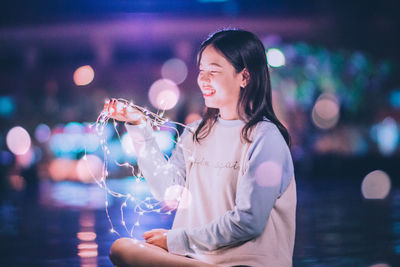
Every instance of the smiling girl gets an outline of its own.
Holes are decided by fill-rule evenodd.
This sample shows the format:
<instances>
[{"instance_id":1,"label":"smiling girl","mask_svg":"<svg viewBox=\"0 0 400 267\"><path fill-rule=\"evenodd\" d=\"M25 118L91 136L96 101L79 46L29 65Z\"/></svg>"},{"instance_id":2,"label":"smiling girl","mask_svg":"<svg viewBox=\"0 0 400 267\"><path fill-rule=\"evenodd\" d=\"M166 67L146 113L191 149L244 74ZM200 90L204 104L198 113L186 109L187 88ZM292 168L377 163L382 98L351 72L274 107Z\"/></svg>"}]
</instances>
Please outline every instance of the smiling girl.
<instances>
[{"instance_id":1,"label":"smiling girl","mask_svg":"<svg viewBox=\"0 0 400 267\"><path fill-rule=\"evenodd\" d=\"M170 186L181 186L184 193L177 209L172 229L155 229L143 234L146 243L125 238L115 241L111 248L110 257L113 263L118 266L282 266L291 266L295 234L296 189L292 159L289 148L290 140L288 132L276 116L272 107L271 87L264 45L253 33L240 30L223 30L213 34L201 45L198 57L199 72L198 81L207 109L201 120L192 124L193 132L185 130L170 159L165 160L152 135L152 126L139 111L125 109L112 115L114 119L126 121L126 127L138 154L138 163L154 197L162 201ZM116 110L117 101L113 100L104 108Z\"/></svg>"}]
</instances>

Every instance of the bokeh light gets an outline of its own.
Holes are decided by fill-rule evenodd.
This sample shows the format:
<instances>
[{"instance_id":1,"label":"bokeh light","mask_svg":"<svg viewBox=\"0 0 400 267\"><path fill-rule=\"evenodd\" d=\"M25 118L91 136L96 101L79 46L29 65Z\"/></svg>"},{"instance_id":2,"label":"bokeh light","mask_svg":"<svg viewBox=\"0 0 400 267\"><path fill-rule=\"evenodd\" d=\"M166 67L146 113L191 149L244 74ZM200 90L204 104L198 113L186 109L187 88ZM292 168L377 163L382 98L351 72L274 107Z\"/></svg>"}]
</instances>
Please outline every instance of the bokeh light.
<instances>
[{"instance_id":1,"label":"bokeh light","mask_svg":"<svg viewBox=\"0 0 400 267\"><path fill-rule=\"evenodd\" d=\"M84 209L86 211L101 209L105 207L104 195L104 191L96 184L87 184L79 183L68 181L61 181L56 183L47 181L43 181L40 190L40 201L44 206L55 207L60 207L65 208L67 207ZM74 177L76 177L74 165L69 168L71 168L71 172L66 174L75 175ZM112 199L110 199L110 203L112 203ZM74 179L68 179L71 180L76 180Z\"/></svg>"},{"instance_id":2,"label":"bokeh light","mask_svg":"<svg viewBox=\"0 0 400 267\"><path fill-rule=\"evenodd\" d=\"M97 257L98 255L98 251L96 250L82 250L78 252L77 255L82 258L88 258ZM90 265L93 266L95 265Z\"/></svg>"},{"instance_id":3,"label":"bokeh light","mask_svg":"<svg viewBox=\"0 0 400 267\"><path fill-rule=\"evenodd\" d=\"M82 227L87 227L91 228L95 226L95 217L93 213L89 212L88 213L84 212L86 213L81 213L79 219L79 225Z\"/></svg>"},{"instance_id":4,"label":"bokeh light","mask_svg":"<svg viewBox=\"0 0 400 267\"><path fill-rule=\"evenodd\" d=\"M285 56L281 50L276 48L269 48L266 53L268 65L272 67L281 67L285 65Z\"/></svg>"},{"instance_id":5,"label":"bokeh light","mask_svg":"<svg viewBox=\"0 0 400 267\"><path fill-rule=\"evenodd\" d=\"M152 84L150 88L148 96L151 103L155 108L162 110L169 110L175 107L179 99L180 94L178 86L172 81L168 79L159 79Z\"/></svg>"},{"instance_id":6,"label":"bokeh light","mask_svg":"<svg viewBox=\"0 0 400 267\"><path fill-rule=\"evenodd\" d=\"M315 126L322 129L329 129L335 127L339 120L339 102L335 95L328 93L323 93L318 97L312 110L312 120Z\"/></svg>"},{"instance_id":7,"label":"bokeh light","mask_svg":"<svg viewBox=\"0 0 400 267\"><path fill-rule=\"evenodd\" d=\"M15 109L14 99L8 96L0 96L0 116L8 117L8 116L12 115Z\"/></svg>"},{"instance_id":8,"label":"bokeh light","mask_svg":"<svg viewBox=\"0 0 400 267\"><path fill-rule=\"evenodd\" d=\"M201 119L201 115L197 113L191 113L187 115L185 119L185 124L187 124L185 125L190 124L200 119Z\"/></svg>"},{"instance_id":9,"label":"bokeh light","mask_svg":"<svg viewBox=\"0 0 400 267\"><path fill-rule=\"evenodd\" d=\"M176 84L180 84L186 79L188 72L188 70L186 64L183 60L177 58L173 58L168 60L162 65L161 72L161 74L162 78L171 80L175 82Z\"/></svg>"},{"instance_id":10,"label":"bokeh light","mask_svg":"<svg viewBox=\"0 0 400 267\"><path fill-rule=\"evenodd\" d=\"M58 133L60 134L53 134L50 139L50 148L55 155L58 156L68 155L70 153L74 153L82 151L84 151L84 147L82 143L82 135L78 134L77 134Z\"/></svg>"},{"instance_id":11,"label":"bokeh light","mask_svg":"<svg viewBox=\"0 0 400 267\"><path fill-rule=\"evenodd\" d=\"M389 117L386 117L382 122L377 125L376 130L376 136L378 147L381 153L386 156L390 155L394 152L398 145L399 141L399 130L396 122L393 118Z\"/></svg>"},{"instance_id":12,"label":"bokeh light","mask_svg":"<svg viewBox=\"0 0 400 267\"><path fill-rule=\"evenodd\" d=\"M390 191L391 187L391 182L390 178L388 174L381 170L376 170L371 172L363 179L361 187L362 194L364 198L369 199L382 199L386 198Z\"/></svg>"},{"instance_id":13,"label":"bokeh light","mask_svg":"<svg viewBox=\"0 0 400 267\"><path fill-rule=\"evenodd\" d=\"M36 127L35 132L35 136L36 140L40 143L44 143L48 141L49 140L51 135L51 131L50 127L45 124L40 124Z\"/></svg>"},{"instance_id":14,"label":"bokeh light","mask_svg":"<svg viewBox=\"0 0 400 267\"><path fill-rule=\"evenodd\" d=\"M65 133L76 134L82 134L84 131L84 127L81 123L75 122L69 122L69 123L65 125L64 130Z\"/></svg>"},{"instance_id":15,"label":"bokeh light","mask_svg":"<svg viewBox=\"0 0 400 267\"><path fill-rule=\"evenodd\" d=\"M100 144L100 138L94 133L90 132L86 132L84 124L73 122L72 123L68 123L65 127L61 126L55 127L53 130L53 135L50 136L49 145L51 150L55 155L59 157L66 156L71 156L77 153L86 152L93 153L99 148ZM107 130L104 135L107 133L107 137L109 135ZM104 128L108 129L109 127Z\"/></svg>"},{"instance_id":16,"label":"bokeh light","mask_svg":"<svg viewBox=\"0 0 400 267\"><path fill-rule=\"evenodd\" d=\"M51 161L48 167L48 171L49 175L53 180L58 181L69 179L76 176L76 162L73 160L61 158L58 158Z\"/></svg>"},{"instance_id":17,"label":"bokeh light","mask_svg":"<svg viewBox=\"0 0 400 267\"><path fill-rule=\"evenodd\" d=\"M28 168L30 166L34 163L35 156L31 148L26 152L26 153L18 155L16 155L16 161L18 165L24 168Z\"/></svg>"},{"instance_id":18,"label":"bokeh light","mask_svg":"<svg viewBox=\"0 0 400 267\"><path fill-rule=\"evenodd\" d=\"M78 232L77 234L77 238L82 241L92 241L96 239L96 233L92 232Z\"/></svg>"},{"instance_id":19,"label":"bokeh light","mask_svg":"<svg viewBox=\"0 0 400 267\"><path fill-rule=\"evenodd\" d=\"M192 200L192 197L190 191L186 188L182 186L178 185L174 185L167 188L164 195L164 199L165 203L168 207L172 209L176 209L179 205L179 208L189 208Z\"/></svg>"},{"instance_id":20,"label":"bokeh light","mask_svg":"<svg viewBox=\"0 0 400 267\"><path fill-rule=\"evenodd\" d=\"M399 107L400 109L400 90L398 89L396 90L395 90L391 92L389 97L390 97L389 99L391 106L398 109Z\"/></svg>"},{"instance_id":21,"label":"bokeh light","mask_svg":"<svg viewBox=\"0 0 400 267\"><path fill-rule=\"evenodd\" d=\"M386 263L377 263L369 266L370 267L390 267L392 266Z\"/></svg>"},{"instance_id":22,"label":"bokeh light","mask_svg":"<svg viewBox=\"0 0 400 267\"><path fill-rule=\"evenodd\" d=\"M273 187L278 185L281 184L282 174L282 166L276 162L272 161L266 161L261 163L257 166L255 177L256 176L257 177L256 181L259 186L264 187ZM268 176L265 175L265 173L268 173Z\"/></svg>"},{"instance_id":23,"label":"bokeh light","mask_svg":"<svg viewBox=\"0 0 400 267\"><path fill-rule=\"evenodd\" d=\"M76 165L76 169L77 177L79 181L87 183L91 182L95 182L95 179L99 179L102 173L103 166L103 162L102 161L98 156L90 154L85 156L80 159Z\"/></svg>"},{"instance_id":24,"label":"bokeh light","mask_svg":"<svg viewBox=\"0 0 400 267\"><path fill-rule=\"evenodd\" d=\"M97 249L98 247L99 246L95 243L91 242L92 243L84 243L78 244L78 248L79 250L92 249Z\"/></svg>"},{"instance_id":25,"label":"bokeh light","mask_svg":"<svg viewBox=\"0 0 400 267\"><path fill-rule=\"evenodd\" d=\"M22 176L18 175L10 175L9 179L9 183L12 188L17 191L19 191L23 190L26 186L26 182L24 178Z\"/></svg>"},{"instance_id":26,"label":"bokeh light","mask_svg":"<svg viewBox=\"0 0 400 267\"><path fill-rule=\"evenodd\" d=\"M82 139L83 145L85 149L86 147L86 152L95 152L100 146L100 141L99 137L95 134L91 133L86 133L81 137Z\"/></svg>"},{"instance_id":27,"label":"bokeh light","mask_svg":"<svg viewBox=\"0 0 400 267\"><path fill-rule=\"evenodd\" d=\"M31 139L28 132L22 127L18 126L17 126L13 128L8 131L6 139L7 145L8 147L11 152L17 155L21 155L26 153L29 149L31 145Z\"/></svg>"},{"instance_id":28,"label":"bokeh light","mask_svg":"<svg viewBox=\"0 0 400 267\"><path fill-rule=\"evenodd\" d=\"M94 78L94 73L95 75L93 68L89 65L85 65L76 69L73 75L73 79L76 85L81 86L87 85L91 83L92 82Z\"/></svg>"}]
</instances>

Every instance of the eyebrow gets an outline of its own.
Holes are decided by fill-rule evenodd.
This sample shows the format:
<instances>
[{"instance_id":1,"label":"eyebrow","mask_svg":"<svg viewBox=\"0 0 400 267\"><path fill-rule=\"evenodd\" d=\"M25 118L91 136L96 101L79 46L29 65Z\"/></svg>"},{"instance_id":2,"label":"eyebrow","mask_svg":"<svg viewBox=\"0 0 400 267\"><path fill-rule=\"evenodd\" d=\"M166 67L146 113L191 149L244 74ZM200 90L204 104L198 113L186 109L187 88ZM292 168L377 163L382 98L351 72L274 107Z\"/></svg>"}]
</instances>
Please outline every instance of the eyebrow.
<instances>
[{"instance_id":1,"label":"eyebrow","mask_svg":"<svg viewBox=\"0 0 400 267\"><path fill-rule=\"evenodd\" d=\"M209 65L218 67L222 68L222 66L217 63L210 63ZM202 66L201 62L199 66Z\"/></svg>"}]
</instances>

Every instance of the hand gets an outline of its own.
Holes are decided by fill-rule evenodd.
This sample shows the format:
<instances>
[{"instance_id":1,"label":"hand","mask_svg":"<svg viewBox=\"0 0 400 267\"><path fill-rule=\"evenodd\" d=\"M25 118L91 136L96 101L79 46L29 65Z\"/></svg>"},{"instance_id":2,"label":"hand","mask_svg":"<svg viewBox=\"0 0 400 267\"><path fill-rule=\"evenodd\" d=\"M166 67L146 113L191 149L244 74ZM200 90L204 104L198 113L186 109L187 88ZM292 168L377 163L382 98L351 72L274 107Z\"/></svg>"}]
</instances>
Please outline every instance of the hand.
<instances>
[{"instance_id":1,"label":"hand","mask_svg":"<svg viewBox=\"0 0 400 267\"><path fill-rule=\"evenodd\" d=\"M143 234L143 237L147 243L157 246L166 250L167 251L168 251L167 242L167 236L168 230L164 229L153 229Z\"/></svg>"},{"instance_id":2,"label":"hand","mask_svg":"<svg viewBox=\"0 0 400 267\"><path fill-rule=\"evenodd\" d=\"M122 102L120 102L116 99L111 99L110 101L105 103L104 108L104 110L109 112L110 113L109 117L116 120L130 123L135 125L137 124L141 124L144 120L145 122L145 117L143 113L137 109L130 106L126 105Z\"/></svg>"}]
</instances>

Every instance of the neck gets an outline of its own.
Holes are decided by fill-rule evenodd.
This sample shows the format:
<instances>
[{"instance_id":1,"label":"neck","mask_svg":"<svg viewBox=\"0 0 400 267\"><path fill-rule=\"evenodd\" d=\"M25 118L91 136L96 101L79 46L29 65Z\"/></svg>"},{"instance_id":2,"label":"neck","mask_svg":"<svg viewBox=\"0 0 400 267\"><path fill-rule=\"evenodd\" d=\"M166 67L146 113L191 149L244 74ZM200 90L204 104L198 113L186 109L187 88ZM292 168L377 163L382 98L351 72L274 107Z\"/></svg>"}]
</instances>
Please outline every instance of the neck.
<instances>
[{"instance_id":1,"label":"neck","mask_svg":"<svg viewBox=\"0 0 400 267\"><path fill-rule=\"evenodd\" d=\"M235 107L235 109L224 109L220 108L219 110L219 114L222 119L227 120L238 120L239 118L238 114Z\"/></svg>"}]
</instances>

